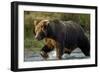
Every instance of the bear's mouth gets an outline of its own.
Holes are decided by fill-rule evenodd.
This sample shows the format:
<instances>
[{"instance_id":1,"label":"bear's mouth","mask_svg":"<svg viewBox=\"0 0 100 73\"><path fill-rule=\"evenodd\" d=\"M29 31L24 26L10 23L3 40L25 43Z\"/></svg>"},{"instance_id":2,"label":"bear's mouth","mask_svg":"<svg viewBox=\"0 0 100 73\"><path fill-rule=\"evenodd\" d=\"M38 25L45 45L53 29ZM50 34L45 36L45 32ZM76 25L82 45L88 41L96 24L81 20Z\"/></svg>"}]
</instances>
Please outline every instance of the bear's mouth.
<instances>
[{"instance_id":1,"label":"bear's mouth","mask_svg":"<svg viewBox=\"0 0 100 73\"><path fill-rule=\"evenodd\" d=\"M36 38L36 39L40 41L40 40L44 39L45 35L44 32L40 32Z\"/></svg>"},{"instance_id":2,"label":"bear's mouth","mask_svg":"<svg viewBox=\"0 0 100 73\"><path fill-rule=\"evenodd\" d=\"M42 37L36 39L39 41L43 39L43 37Z\"/></svg>"}]
</instances>

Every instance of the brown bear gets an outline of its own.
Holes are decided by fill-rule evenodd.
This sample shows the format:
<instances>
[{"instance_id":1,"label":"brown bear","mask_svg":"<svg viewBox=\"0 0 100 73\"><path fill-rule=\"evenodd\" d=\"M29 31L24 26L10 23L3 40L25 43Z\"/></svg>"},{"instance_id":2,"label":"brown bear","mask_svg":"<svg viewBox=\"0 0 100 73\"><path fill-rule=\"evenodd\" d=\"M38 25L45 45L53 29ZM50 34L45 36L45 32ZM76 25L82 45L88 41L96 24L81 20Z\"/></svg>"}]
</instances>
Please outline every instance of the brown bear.
<instances>
[{"instance_id":1,"label":"brown bear","mask_svg":"<svg viewBox=\"0 0 100 73\"><path fill-rule=\"evenodd\" d=\"M51 20L38 20L40 21L35 21L34 26L35 24L35 38L39 40L43 40L45 38L50 38L52 39L57 43L55 44L57 57L59 59L61 59L64 52L64 48L67 48L74 49L78 47L79 47L86 56L90 56L90 45L89 41L84 32L83 28L78 24L72 21L68 21L54 20L49 21Z\"/></svg>"}]
</instances>

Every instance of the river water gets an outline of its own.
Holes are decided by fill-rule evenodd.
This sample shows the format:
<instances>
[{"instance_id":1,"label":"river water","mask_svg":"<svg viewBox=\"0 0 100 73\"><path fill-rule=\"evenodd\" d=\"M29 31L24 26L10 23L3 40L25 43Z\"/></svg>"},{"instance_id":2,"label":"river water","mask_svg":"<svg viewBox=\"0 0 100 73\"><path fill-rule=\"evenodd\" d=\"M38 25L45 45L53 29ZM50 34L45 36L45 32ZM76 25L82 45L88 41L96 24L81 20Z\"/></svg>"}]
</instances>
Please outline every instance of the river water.
<instances>
[{"instance_id":1,"label":"river water","mask_svg":"<svg viewBox=\"0 0 100 73\"><path fill-rule=\"evenodd\" d=\"M25 62L29 62L32 61L30 62L35 61L44 61L44 60L41 56L39 52L36 53L35 51L35 53L26 49L24 52L24 60ZM68 54L63 54L62 59L65 60L78 59L85 59L90 57L86 57L79 48L76 48L70 55ZM48 60L58 60L56 58L56 54L55 50L51 52L50 51Z\"/></svg>"}]
</instances>

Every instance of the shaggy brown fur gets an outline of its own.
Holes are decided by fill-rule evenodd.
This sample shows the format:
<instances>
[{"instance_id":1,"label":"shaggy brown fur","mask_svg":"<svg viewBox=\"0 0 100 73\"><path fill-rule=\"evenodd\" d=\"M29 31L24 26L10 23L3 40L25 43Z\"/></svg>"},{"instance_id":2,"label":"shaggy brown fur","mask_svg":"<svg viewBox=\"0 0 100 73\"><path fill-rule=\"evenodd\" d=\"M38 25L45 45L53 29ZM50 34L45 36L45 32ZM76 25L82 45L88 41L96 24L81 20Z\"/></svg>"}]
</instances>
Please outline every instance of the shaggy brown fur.
<instances>
[{"instance_id":1,"label":"shaggy brown fur","mask_svg":"<svg viewBox=\"0 0 100 73\"><path fill-rule=\"evenodd\" d=\"M56 48L56 54L58 59L61 59L63 54L64 54L65 50L68 52L69 51L71 51L76 48L79 47L86 56L90 56L90 44L88 40L88 39L84 33L84 31L82 27L78 24L72 21L68 21L52 20L53 21L45 20L39 20L34 22L35 28L35 35L36 33L35 37L37 40L41 40L45 39L46 43L46 45L42 48L44 48L43 50L49 49L53 49ZM48 52L51 51L52 50L48 50ZM46 53L48 53L46 52L44 52ZM68 49L65 49L66 48Z\"/></svg>"}]
</instances>

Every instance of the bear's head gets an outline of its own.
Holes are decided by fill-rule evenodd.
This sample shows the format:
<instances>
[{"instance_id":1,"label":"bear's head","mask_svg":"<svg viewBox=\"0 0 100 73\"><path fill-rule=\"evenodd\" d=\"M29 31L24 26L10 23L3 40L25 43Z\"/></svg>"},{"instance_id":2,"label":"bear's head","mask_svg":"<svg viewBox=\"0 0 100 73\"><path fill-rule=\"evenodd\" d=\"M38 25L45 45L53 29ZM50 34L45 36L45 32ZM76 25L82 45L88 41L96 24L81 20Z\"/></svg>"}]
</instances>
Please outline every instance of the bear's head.
<instances>
[{"instance_id":1,"label":"bear's head","mask_svg":"<svg viewBox=\"0 0 100 73\"><path fill-rule=\"evenodd\" d=\"M49 21L47 20L36 20L34 21L35 31L35 37L37 40L41 40L45 38L47 35L47 27L49 23Z\"/></svg>"}]
</instances>

